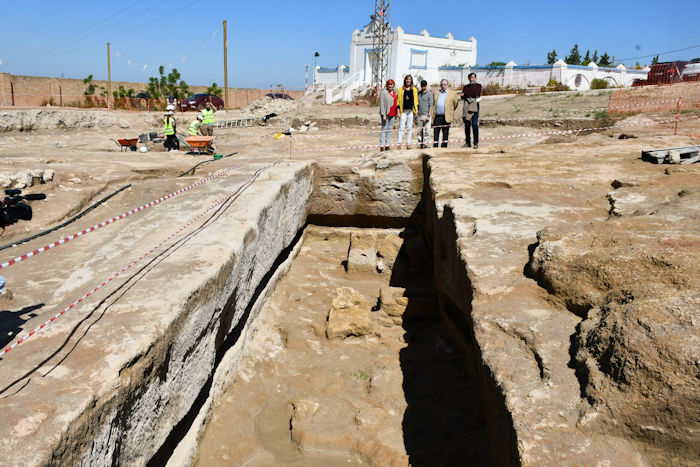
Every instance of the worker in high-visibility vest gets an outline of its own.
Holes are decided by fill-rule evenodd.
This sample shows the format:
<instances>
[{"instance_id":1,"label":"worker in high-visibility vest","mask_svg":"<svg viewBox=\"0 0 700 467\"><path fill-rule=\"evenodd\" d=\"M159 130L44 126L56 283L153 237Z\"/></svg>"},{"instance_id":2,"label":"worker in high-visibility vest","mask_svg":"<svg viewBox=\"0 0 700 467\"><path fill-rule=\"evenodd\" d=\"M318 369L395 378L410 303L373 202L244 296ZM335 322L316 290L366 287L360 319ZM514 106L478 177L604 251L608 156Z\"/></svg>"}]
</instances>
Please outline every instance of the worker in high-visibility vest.
<instances>
[{"instance_id":1,"label":"worker in high-visibility vest","mask_svg":"<svg viewBox=\"0 0 700 467\"><path fill-rule=\"evenodd\" d=\"M215 110L211 102L207 102L206 108L201 110L202 116L202 123L201 132L203 136L213 136L214 116Z\"/></svg>"},{"instance_id":2,"label":"worker in high-visibility vest","mask_svg":"<svg viewBox=\"0 0 700 467\"><path fill-rule=\"evenodd\" d=\"M191 136L196 136L200 134L200 130L202 126L203 116L199 115L191 122L190 123L188 129L188 134Z\"/></svg>"},{"instance_id":3,"label":"worker in high-visibility vest","mask_svg":"<svg viewBox=\"0 0 700 467\"><path fill-rule=\"evenodd\" d=\"M179 141L176 136L176 122L174 118L174 113L172 110L167 112L164 118L163 131L166 138L164 146L168 151L175 149L179 150Z\"/></svg>"}]
</instances>

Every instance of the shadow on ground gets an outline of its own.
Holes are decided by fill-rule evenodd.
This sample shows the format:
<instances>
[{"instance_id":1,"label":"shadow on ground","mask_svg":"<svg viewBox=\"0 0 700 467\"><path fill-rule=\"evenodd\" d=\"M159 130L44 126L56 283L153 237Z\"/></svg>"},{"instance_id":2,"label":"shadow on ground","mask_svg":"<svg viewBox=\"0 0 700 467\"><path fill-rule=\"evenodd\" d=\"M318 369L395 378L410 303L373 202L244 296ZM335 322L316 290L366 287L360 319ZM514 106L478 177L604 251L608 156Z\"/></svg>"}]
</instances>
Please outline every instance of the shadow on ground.
<instances>
[{"instance_id":1,"label":"shadow on ground","mask_svg":"<svg viewBox=\"0 0 700 467\"><path fill-rule=\"evenodd\" d=\"M400 361L403 374L403 385L407 406L403 422L404 442L410 465L448 466L453 465L488 465L491 459L483 408L477 382L471 375L466 355L456 344L440 318L432 263L410 266L406 252L402 250L394 267L390 285L405 288L409 302L405 312L403 324L407 345L400 353ZM411 237L411 231L406 231L402 236Z\"/></svg>"}]
</instances>

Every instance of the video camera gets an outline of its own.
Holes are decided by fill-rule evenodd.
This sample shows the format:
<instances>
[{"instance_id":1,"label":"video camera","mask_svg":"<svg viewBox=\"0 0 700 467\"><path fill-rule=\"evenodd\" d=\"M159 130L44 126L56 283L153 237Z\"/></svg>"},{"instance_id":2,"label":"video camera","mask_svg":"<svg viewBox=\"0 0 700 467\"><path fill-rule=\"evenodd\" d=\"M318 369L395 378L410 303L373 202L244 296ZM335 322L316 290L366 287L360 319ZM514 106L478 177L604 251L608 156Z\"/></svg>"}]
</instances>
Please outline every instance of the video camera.
<instances>
[{"instance_id":1,"label":"video camera","mask_svg":"<svg viewBox=\"0 0 700 467\"><path fill-rule=\"evenodd\" d=\"M41 200L46 198L46 194L33 194L21 195L21 189L9 189L5 190L6 195L0 206L0 227L4 228L9 225L13 224L19 220L31 220L32 216L32 208L21 200Z\"/></svg>"}]
</instances>

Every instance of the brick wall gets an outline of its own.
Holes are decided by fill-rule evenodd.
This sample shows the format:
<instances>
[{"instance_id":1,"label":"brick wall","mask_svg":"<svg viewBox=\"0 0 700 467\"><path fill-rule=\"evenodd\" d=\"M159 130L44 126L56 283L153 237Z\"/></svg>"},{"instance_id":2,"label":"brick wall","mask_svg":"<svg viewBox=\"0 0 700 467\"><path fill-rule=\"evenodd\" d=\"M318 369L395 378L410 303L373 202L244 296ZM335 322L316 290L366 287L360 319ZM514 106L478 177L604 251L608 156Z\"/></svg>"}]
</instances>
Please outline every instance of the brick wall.
<instances>
[{"instance_id":1,"label":"brick wall","mask_svg":"<svg viewBox=\"0 0 700 467\"><path fill-rule=\"evenodd\" d=\"M6 73L0 73L0 106L41 106L50 103L57 106L74 107L85 105L87 99L84 94L86 86L81 79L53 78L45 77L13 75ZM272 91L267 89L229 88L229 105L231 109L242 108ZM137 92L146 89L146 84L138 82L112 81L112 91L117 90L121 84L126 89L133 89ZM91 83L96 87L95 95L90 98L99 105L104 105L105 99L99 97L99 89L101 85L107 87L107 81L95 80ZM197 93L206 92L207 86L190 86L191 93ZM303 91L284 91L296 99L303 95Z\"/></svg>"}]
</instances>

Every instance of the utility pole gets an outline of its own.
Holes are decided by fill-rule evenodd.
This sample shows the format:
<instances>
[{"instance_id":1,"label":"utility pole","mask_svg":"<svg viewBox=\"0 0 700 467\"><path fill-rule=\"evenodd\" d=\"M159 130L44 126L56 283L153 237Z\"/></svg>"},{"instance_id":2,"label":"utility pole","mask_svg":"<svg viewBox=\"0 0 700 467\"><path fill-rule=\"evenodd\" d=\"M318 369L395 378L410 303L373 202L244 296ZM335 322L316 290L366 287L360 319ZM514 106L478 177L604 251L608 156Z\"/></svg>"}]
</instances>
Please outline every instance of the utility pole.
<instances>
[{"instance_id":1,"label":"utility pole","mask_svg":"<svg viewBox=\"0 0 700 467\"><path fill-rule=\"evenodd\" d=\"M227 62L227 21L223 19L223 37L224 45L223 43L224 53L224 92L225 110L227 111L229 110L228 87Z\"/></svg>"},{"instance_id":2,"label":"utility pole","mask_svg":"<svg viewBox=\"0 0 700 467\"><path fill-rule=\"evenodd\" d=\"M370 17L373 21L373 46L375 58L372 70L372 85L375 90L377 98L385 80L388 76L389 60L390 32L391 33L389 22L390 12L390 0L375 0L375 13Z\"/></svg>"},{"instance_id":3,"label":"utility pole","mask_svg":"<svg viewBox=\"0 0 700 467\"><path fill-rule=\"evenodd\" d=\"M111 43L107 42L107 54L108 76L108 88L107 105L108 109L110 108L110 104L112 95L111 76L111 71L110 50L110 44Z\"/></svg>"},{"instance_id":4,"label":"utility pole","mask_svg":"<svg viewBox=\"0 0 700 467\"><path fill-rule=\"evenodd\" d=\"M309 66L307 63L305 66L305 92L308 88L308 72Z\"/></svg>"}]
</instances>

